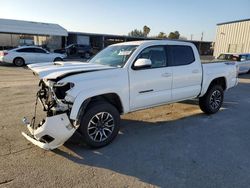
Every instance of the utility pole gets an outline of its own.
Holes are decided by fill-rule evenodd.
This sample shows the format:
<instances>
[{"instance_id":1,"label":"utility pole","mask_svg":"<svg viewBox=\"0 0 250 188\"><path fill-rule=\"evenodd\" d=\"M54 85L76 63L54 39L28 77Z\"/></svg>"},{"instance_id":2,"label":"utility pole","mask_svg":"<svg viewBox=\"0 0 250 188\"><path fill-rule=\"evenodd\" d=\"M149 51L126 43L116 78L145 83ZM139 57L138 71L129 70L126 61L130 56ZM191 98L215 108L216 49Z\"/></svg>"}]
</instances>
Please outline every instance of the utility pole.
<instances>
[{"instance_id":1,"label":"utility pole","mask_svg":"<svg viewBox=\"0 0 250 188\"><path fill-rule=\"evenodd\" d=\"M193 39L193 34L191 34L191 42Z\"/></svg>"},{"instance_id":2,"label":"utility pole","mask_svg":"<svg viewBox=\"0 0 250 188\"><path fill-rule=\"evenodd\" d=\"M202 42L203 40L204 32L202 32L201 35L201 41L199 41L199 54L201 55L202 54L201 49Z\"/></svg>"}]
</instances>

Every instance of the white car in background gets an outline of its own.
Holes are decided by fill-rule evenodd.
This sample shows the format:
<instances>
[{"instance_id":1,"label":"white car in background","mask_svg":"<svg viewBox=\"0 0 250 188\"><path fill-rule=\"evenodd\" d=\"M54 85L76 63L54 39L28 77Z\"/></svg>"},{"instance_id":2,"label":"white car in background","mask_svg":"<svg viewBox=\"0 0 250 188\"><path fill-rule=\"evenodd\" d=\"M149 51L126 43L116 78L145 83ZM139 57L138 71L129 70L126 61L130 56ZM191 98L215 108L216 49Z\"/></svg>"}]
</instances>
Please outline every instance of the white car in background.
<instances>
[{"instance_id":1,"label":"white car in background","mask_svg":"<svg viewBox=\"0 0 250 188\"><path fill-rule=\"evenodd\" d=\"M67 55L56 53L51 53L44 49L36 46L23 46L7 51L0 51L0 62L12 63L19 67L23 66L27 64L38 63L46 62L63 61L63 60L66 56Z\"/></svg>"},{"instance_id":2,"label":"white car in background","mask_svg":"<svg viewBox=\"0 0 250 188\"><path fill-rule=\"evenodd\" d=\"M222 61L233 61L237 62L237 64L239 67L239 73L242 74L246 73L250 73L250 53L224 53L220 54L217 58L217 60Z\"/></svg>"}]
</instances>

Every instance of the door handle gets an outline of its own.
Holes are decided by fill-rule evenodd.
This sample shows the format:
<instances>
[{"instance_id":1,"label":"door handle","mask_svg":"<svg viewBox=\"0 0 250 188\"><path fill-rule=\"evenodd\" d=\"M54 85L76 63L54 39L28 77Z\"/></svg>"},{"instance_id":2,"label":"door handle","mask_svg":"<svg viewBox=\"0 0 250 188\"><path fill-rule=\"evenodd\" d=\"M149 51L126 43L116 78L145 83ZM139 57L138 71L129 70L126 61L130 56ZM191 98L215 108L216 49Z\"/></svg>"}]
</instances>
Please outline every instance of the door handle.
<instances>
[{"instance_id":1,"label":"door handle","mask_svg":"<svg viewBox=\"0 0 250 188\"><path fill-rule=\"evenodd\" d=\"M170 73L163 73L162 76L165 77L171 77L173 75Z\"/></svg>"},{"instance_id":2,"label":"door handle","mask_svg":"<svg viewBox=\"0 0 250 188\"><path fill-rule=\"evenodd\" d=\"M151 92L155 91L152 89L148 89L150 90L139 91L140 94Z\"/></svg>"},{"instance_id":3,"label":"door handle","mask_svg":"<svg viewBox=\"0 0 250 188\"><path fill-rule=\"evenodd\" d=\"M198 71L200 70L196 69L191 72L195 74L198 73L200 72Z\"/></svg>"}]
</instances>

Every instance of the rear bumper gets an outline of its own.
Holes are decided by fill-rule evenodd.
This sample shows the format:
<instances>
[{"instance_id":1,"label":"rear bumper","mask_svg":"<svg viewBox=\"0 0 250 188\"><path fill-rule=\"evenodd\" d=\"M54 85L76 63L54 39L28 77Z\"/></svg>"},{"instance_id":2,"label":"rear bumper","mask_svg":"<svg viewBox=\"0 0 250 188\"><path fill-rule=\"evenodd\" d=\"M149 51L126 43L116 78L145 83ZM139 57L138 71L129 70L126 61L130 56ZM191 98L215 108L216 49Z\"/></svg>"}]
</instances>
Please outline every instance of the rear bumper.
<instances>
[{"instance_id":1,"label":"rear bumper","mask_svg":"<svg viewBox=\"0 0 250 188\"><path fill-rule=\"evenodd\" d=\"M43 149L48 150L52 150L62 145L73 135L77 128L73 126L70 122L68 117L66 113L62 113L64 114L61 114L49 117L46 117L44 123L40 124L38 128L34 129L33 129L29 123L25 123L31 135L31 136L27 135L26 133L22 132L22 135L29 141Z\"/></svg>"},{"instance_id":2,"label":"rear bumper","mask_svg":"<svg viewBox=\"0 0 250 188\"><path fill-rule=\"evenodd\" d=\"M2 56L0 56L0 62L4 62L4 57Z\"/></svg>"},{"instance_id":3,"label":"rear bumper","mask_svg":"<svg viewBox=\"0 0 250 188\"><path fill-rule=\"evenodd\" d=\"M14 61L11 59L5 57L7 56L0 56L0 62L3 63L12 63Z\"/></svg>"}]
</instances>

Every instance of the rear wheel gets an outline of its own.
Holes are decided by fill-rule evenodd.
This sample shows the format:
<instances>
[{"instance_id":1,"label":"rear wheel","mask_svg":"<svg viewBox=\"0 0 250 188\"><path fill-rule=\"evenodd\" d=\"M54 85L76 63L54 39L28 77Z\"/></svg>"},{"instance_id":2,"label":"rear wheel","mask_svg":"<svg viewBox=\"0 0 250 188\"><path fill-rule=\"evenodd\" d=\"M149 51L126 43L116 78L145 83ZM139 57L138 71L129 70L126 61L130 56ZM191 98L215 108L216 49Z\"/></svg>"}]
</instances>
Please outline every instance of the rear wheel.
<instances>
[{"instance_id":1,"label":"rear wheel","mask_svg":"<svg viewBox=\"0 0 250 188\"><path fill-rule=\"evenodd\" d=\"M19 67L21 67L25 65L25 62L23 58L18 58L20 57L16 58L15 58L13 62L14 64L15 65Z\"/></svg>"},{"instance_id":2,"label":"rear wheel","mask_svg":"<svg viewBox=\"0 0 250 188\"><path fill-rule=\"evenodd\" d=\"M203 97L199 98L199 105L202 111L207 114L213 114L217 112L221 107L223 103L224 96L224 92L221 86L217 85L216 85L209 87L209 88L207 92Z\"/></svg>"},{"instance_id":3,"label":"rear wheel","mask_svg":"<svg viewBox=\"0 0 250 188\"><path fill-rule=\"evenodd\" d=\"M101 102L97 102L90 104L90 105L87 109L86 113L81 117L80 128L79 128L84 140L86 144L92 147L102 147L112 142L117 135L119 131L120 121L120 115L118 111L114 106L109 103L104 101L99 101Z\"/></svg>"}]
</instances>

